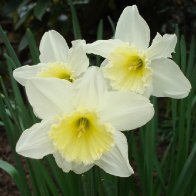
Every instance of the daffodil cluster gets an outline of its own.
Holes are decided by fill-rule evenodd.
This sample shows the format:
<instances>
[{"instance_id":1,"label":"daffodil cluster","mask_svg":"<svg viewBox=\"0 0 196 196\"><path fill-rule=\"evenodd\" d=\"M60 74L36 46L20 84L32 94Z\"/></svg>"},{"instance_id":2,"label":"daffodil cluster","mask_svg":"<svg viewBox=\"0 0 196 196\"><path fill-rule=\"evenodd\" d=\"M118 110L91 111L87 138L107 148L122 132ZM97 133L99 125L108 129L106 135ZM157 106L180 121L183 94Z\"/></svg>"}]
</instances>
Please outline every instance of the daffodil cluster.
<instances>
[{"instance_id":1,"label":"daffodil cluster","mask_svg":"<svg viewBox=\"0 0 196 196\"><path fill-rule=\"evenodd\" d=\"M153 117L154 111L153 106L149 100L149 96L180 98L186 97L191 89L191 85L179 68L170 58L177 41L176 36L167 34L162 36L158 33L149 47L150 37L150 30L144 19L140 16L136 6L131 6L125 8L118 21L114 38L109 40L100 40L90 44L86 44L85 40L76 40L72 42L72 47L69 48L64 38L57 32L53 30L45 33L42 38L39 49L40 51L40 63L32 66L26 65L15 70L13 74L16 80L25 87L27 96L35 115L42 120L23 132L16 146L16 151L20 154L24 156L36 159L40 159L49 154L53 154L57 164L65 173L71 170L79 174L85 172L96 165L108 173L118 176L127 177L133 173L133 170L129 163L127 141L125 135L121 132L135 129L144 125ZM104 57L105 59L100 67L89 66L88 52Z\"/></svg>"}]
</instances>

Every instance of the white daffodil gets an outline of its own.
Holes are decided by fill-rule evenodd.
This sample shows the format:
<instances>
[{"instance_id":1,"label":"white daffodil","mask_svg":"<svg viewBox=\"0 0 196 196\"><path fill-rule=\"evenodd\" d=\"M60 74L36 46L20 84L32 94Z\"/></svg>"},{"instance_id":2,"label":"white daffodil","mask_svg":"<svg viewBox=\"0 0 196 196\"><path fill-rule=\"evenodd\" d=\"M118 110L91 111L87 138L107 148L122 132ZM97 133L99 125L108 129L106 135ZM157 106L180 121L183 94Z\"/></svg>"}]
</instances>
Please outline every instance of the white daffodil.
<instances>
[{"instance_id":1,"label":"white daffodil","mask_svg":"<svg viewBox=\"0 0 196 196\"><path fill-rule=\"evenodd\" d=\"M111 87L116 90L125 91L131 91L148 96L153 95L159 97L165 97L182 98L187 96L191 88L190 84L186 77L185 77L176 63L169 59L174 51L177 40L176 35L172 35L166 34L162 36L158 33L157 34L152 42L151 46L149 46L150 38L150 30L145 20L140 15L136 6L134 5L125 8L118 21L114 39L108 40L100 40L87 45L87 53L92 53L100 55L107 59L103 63L102 68L104 75L108 80Z\"/></svg>"},{"instance_id":2,"label":"white daffodil","mask_svg":"<svg viewBox=\"0 0 196 196\"><path fill-rule=\"evenodd\" d=\"M153 107L150 103L148 99L140 95L129 92L122 92L108 91L102 74L99 68L91 67L83 76L72 85L68 82L64 80L58 80L51 78L44 79L38 78L29 80L26 85L26 92L34 111L42 121L34 125L23 132L16 146L16 151L23 156L39 159L49 154L53 154L58 165L63 171L68 172L71 170L79 174L88 170L95 164L107 172L113 175L125 177L130 176L133 172L128 160L128 148L126 138L121 131L134 129L143 125L151 119L154 113Z\"/></svg>"},{"instance_id":3,"label":"white daffodil","mask_svg":"<svg viewBox=\"0 0 196 196\"><path fill-rule=\"evenodd\" d=\"M40 44L39 51L40 49L40 63L36 65L31 66L27 65L17 68L13 73L14 77L18 82L24 86L27 80L33 77L50 78L57 78L67 80L71 82L80 77L82 73L84 73L89 65L89 61L87 57L84 49L85 41L83 40L77 40L72 42L72 47L70 50L65 40L58 32L52 30L45 33L42 38Z\"/></svg>"}]
</instances>

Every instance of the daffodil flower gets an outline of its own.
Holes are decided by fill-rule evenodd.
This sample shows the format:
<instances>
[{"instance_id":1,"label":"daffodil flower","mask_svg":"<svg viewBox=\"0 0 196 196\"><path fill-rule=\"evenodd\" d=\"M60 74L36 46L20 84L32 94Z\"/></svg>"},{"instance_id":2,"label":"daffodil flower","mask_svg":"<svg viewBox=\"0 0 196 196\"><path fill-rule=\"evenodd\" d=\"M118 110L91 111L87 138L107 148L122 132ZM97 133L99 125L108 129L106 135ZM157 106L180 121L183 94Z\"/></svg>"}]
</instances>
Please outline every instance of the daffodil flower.
<instances>
[{"instance_id":1,"label":"daffodil flower","mask_svg":"<svg viewBox=\"0 0 196 196\"><path fill-rule=\"evenodd\" d=\"M83 40L77 40L72 42L72 47L70 50L65 40L58 32L52 30L45 33L42 38L40 44L39 51L40 49L40 63L36 65L31 66L27 65L17 68L13 73L14 77L20 84L24 86L27 80L33 77L44 78L54 78L63 79L72 82L81 76L86 70L89 65L89 61L87 57L84 49L85 41Z\"/></svg>"},{"instance_id":2,"label":"daffodil flower","mask_svg":"<svg viewBox=\"0 0 196 196\"><path fill-rule=\"evenodd\" d=\"M108 173L113 175L125 177L130 176L133 172L132 168L129 163L128 156L128 149L126 137L121 131L134 129L143 125L151 119L154 113L153 107L147 98L137 94L129 92L125 92L107 91L107 86L100 70L95 67L90 67L82 77L72 84L64 80L56 80L52 78L43 79L39 78L28 80L26 86L26 90L29 101L32 106L34 111L42 121L34 125L23 132L16 146L16 151L23 156L39 159L49 154L53 154L58 165L65 172L72 170L76 173L80 174L90 169L93 165L97 165Z\"/></svg>"},{"instance_id":3,"label":"daffodil flower","mask_svg":"<svg viewBox=\"0 0 196 196\"><path fill-rule=\"evenodd\" d=\"M150 38L150 30L146 22L140 15L136 6L134 5L125 8L118 21L114 38L109 40L100 40L87 45L87 53L92 53L100 55L106 59L103 63L102 68L105 78L107 78L111 87L116 90L123 91L132 91L147 96L153 95L159 97L163 97L182 98L187 96L191 88L190 83L181 71L177 64L170 59L171 55L174 51L177 40L176 35L172 35L166 34L162 36L158 33L157 34L152 42L151 46L149 46Z\"/></svg>"}]
</instances>

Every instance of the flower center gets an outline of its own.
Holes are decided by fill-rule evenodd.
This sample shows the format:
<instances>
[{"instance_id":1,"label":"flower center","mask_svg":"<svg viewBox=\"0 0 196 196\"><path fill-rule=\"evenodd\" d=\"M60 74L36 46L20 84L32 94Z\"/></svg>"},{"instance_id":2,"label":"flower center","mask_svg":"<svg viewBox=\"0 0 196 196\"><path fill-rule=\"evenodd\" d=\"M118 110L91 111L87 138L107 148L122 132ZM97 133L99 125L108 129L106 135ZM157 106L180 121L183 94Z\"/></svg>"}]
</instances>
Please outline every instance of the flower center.
<instances>
[{"instance_id":1,"label":"flower center","mask_svg":"<svg viewBox=\"0 0 196 196\"><path fill-rule=\"evenodd\" d=\"M99 159L105 153L109 151L114 144L114 140L113 133L114 131L111 125L104 123L102 123L95 112L83 111L76 111L68 116L62 116L56 124L54 124L49 132L49 136L54 146L64 158L68 161L73 161L79 163L89 164L94 162L94 161Z\"/></svg>"},{"instance_id":2,"label":"flower center","mask_svg":"<svg viewBox=\"0 0 196 196\"><path fill-rule=\"evenodd\" d=\"M82 117L80 118L79 119L77 123L78 123L78 130L77 128L78 133L78 137L81 137L83 133L85 133L89 128L89 124L90 126L89 121L87 118L83 117Z\"/></svg>"},{"instance_id":3,"label":"flower center","mask_svg":"<svg viewBox=\"0 0 196 196\"><path fill-rule=\"evenodd\" d=\"M74 80L72 72L68 69L67 68L66 64L57 62L53 63L48 63L46 67L41 70L37 75L37 76L42 77L50 77L62 79L69 80L67 81L73 82Z\"/></svg>"},{"instance_id":4,"label":"flower center","mask_svg":"<svg viewBox=\"0 0 196 196\"><path fill-rule=\"evenodd\" d=\"M138 70L143 68L145 65L142 58L141 57L137 55L132 55L134 56L130 56L129 62L130 60L130 64L128 68L131 72L133 70L134 71L138 71Z\"/></svg>"},{"instance_id":5,"label":"flower center","mask_svg":"<svg viewBox=\"0 0 196 196\"><path fill-rule=\"evenodd\" d=\"M146 86L148 86L150 81L151 75L151 69L148 65L148 61L145 56L144 54L140 54L136 49L130 46L125 45L117 48L112 52L108 60L109 60L108 64L104 67L103 66L103 70L105 77L109 79L110 81L111 86L116 90L129 91L133 91L137 93L143 94L145 90Z\"/></svg>"}]
</instances>

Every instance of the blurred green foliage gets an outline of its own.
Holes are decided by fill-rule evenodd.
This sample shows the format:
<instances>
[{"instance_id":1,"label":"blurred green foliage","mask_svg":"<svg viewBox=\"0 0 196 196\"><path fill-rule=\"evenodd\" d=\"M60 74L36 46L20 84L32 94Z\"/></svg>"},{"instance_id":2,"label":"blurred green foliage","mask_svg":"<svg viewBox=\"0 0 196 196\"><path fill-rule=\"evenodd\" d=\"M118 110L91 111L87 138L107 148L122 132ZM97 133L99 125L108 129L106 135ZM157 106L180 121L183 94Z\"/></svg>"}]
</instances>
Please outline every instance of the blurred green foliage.
<instances>
[{"instance_id":1,"label":"blurred green foliage","mask_svg":"<svg viewBox=\"0 0 196 196\"><path fill-rule=\"evenodd\" d=\"M49 29L55 29L65 35L72 34L69 28L71 23L69 4L71 1L75 6L80 19L81 26L85 36L96 36L96 27L102 18L107 25L109 24L107 16L110 16L115 24L124 7L129 5L136 4L139 8L142 15L147 21L154 33L158 30L164 33L174 31L176 24L180 25L180 29L183 29L183 34L189 34L189 32L196 33L196 5L195 0L166 0L162 1L150 0L109 0L36 0L7 0L9 1L2 0L0 3L0 21L4 28L21 33L23 35L27 27L32 29L33 33L42 33ZM111 32L111 29L107 28L107 30Z\"/></svg>"}]
</instances>

